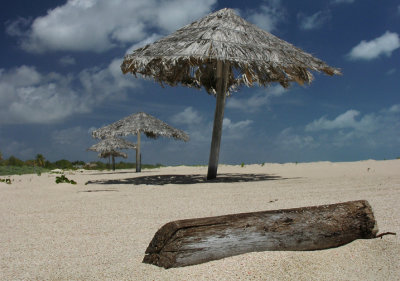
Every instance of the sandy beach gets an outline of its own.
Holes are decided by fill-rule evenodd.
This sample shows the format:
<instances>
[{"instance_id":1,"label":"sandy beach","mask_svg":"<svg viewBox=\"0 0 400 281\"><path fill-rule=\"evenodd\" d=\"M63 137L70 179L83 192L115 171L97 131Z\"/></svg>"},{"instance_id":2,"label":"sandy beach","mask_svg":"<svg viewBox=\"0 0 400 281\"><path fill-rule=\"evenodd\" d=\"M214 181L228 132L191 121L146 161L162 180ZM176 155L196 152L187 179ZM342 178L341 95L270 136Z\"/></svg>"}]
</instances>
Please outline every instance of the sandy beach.
<instances>
[{"instance_id":1,"label":"sandy beach","mask_svg":"<svg viewBox=\"0 0 400 281\"><path fill-rule=\"evenodd\" d=\"M400 160L368 161L333 163L329 162L252 165L238 166L220 165L218 171L220 176L216 181L205 182L207 167L167 167L136 173L132 170L104 171L66 171L65 176L76 181L77 185L55 183L56 174L10 176L12 184L0 183L0 280L400 280ZM248 212L338 203L352 200L368 200L373 209L380 232L396 232L397 236L387 235L381 239L357 240L341 247L326 250L302 252L284 251L250 253L188 267L165 269L142 263L145 250L157 230L166 223L173 220Z\"/></svg>"}]
</instances>

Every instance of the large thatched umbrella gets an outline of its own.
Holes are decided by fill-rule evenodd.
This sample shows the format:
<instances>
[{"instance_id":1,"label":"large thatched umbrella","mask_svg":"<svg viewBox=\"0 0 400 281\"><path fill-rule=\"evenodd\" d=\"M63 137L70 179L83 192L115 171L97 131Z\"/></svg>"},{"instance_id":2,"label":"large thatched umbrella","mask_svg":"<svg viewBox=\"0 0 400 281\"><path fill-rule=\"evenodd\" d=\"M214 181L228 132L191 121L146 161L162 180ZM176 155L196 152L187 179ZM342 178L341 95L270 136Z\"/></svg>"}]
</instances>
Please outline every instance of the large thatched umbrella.
<instances>
[{"instance_id":1,"label":"large thatched umbrella","mask_svg":"<svg viewBox=\"0 0 400 281\"><path fill-rule=\"evenodd\" d=\"M126 136L130 134L137 135L136 160L136 171L139 172L141 171L140 143L141 133L144 133L147 137L155 139L160 136L172 138L185 141L189 141L189 136L185 132L175 128L156 118L144 112L140 112L126 117L116 122L109 125L93 131L91 136L98 138L106 138L116 136Z\"/></svg>"},{"instance_id":2,"label":"large thatched umbrella","mask_svg":"<svg viewBox=\"0 0 400 281\"><path fill-rule=\"evenodd\" d=\"M89 150L99 152L99 157L103 158L112 157L112 162L113 170L115 170L115 157L120 157L127 158L127 154L126 154L118 150L121 149L136 149L137 146L135 144L120 138L111 137L102 140L96 144L87 149Z\"/></svg>"},{"instance_id":3,"label":"large thatched umbrella","mask_svg":"<svg viewBox=\"0 0 400 281\"><path fill-rule=\"evenodd\" d=\"M265 86L273 82L278 82L284 87L288 87L290 83L294 81L300 84L312 82L313 77L309 70L321 71L329 75L340 74L339 70L331 67L322 61L246 21L240 17L231 9L222 9L184 27L152 44L136 50L131 54L125 56L121 68L123 73L140 74L151 77L161 84L165 83L174 86L181 84L185 86L200 88L204 87L208 93L216 95L216 107L207 179L216 178L225 101L226 96L236 87L242 85L251 86L255 83Z\"/></svg>"}]
</instances>

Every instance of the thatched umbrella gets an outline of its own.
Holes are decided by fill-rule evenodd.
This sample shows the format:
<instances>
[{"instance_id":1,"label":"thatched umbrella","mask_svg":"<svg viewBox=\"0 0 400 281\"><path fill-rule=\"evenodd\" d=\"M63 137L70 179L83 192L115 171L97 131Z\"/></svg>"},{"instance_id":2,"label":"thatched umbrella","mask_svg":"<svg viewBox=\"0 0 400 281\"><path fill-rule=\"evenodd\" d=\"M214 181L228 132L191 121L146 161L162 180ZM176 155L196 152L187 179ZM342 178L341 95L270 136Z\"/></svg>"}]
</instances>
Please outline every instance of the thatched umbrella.
<instances>
[{"instance_id":1,"label":"thatched umbrella","mask_svg":"<svg viewBox=\"0 0 400 281\"><path fill-rule=\"evenodd\" d=\"M130 134L137 135L136 160L136 171L141 172L141 164L140 143L141 133L144 133L147 137L155 139L160 136L173 138L178 140L189 141L189 136L185 132L175 128L156 118L155 117L143 112L138 112L140 113L133 114L109 125L93 131L91 136L98 138L104 138L116 136L126 136Z\"/></svg>"},{"instance_id":2,"label":"thatched umbrella","mask_svg":"<svg viewBox=\"0 0 400 281\"><path fill-rule=\"evenodd\" d=\"M112 160L113 170L115 170L115 157L120 157L127 158L127 154L126 154L118 150L121 149L136 149L137 146L133 143L130 142L123 139L111 137L102 140L96 144L87 149L89 150L99 152L99 157L103 158L112 157Z\"/></svg>"},{"instance_id":3,"label":"thatched umbrella","mask_svg":"<svg viewBox=\"0 0 400 281\"><path fill-rule=\"evenodd\" d=\"M300 84L312 82L313 77L310 71L321 71L329 75L340 74L339 70L329 66L324 62L246 21L240 17L231 9L222 9L188 25L178 30L174 33L151 44L136 50L131 54L126 55L121 66L122 72L125 74L129 72L136 76L137 73L153 78L161 84L165 83L174 86L181 84L189 87L204 88L210 94L216 95L216 106L207 179L216 178L225 101L226 96L236 87L242 85L251 86L256 83L264 87L272 82L278 82L284 87L288 87L290 83L294 81Z\"/></svg>"},{"instance_id":4,"label":"thatched umbrella","mask_svg":"<svg viewBox=\"0 0 400 281\"><path fill-rule=\"evenodd\" d=\"M110 157L112 157L112 167L115 172L115 157L122 157L126 159L128 156L127 154L120 151L110 151L112 152L107 152L99 153L98 156L100 158L108 158L109 160L109 166L110 164Z\"/></svg>"}]
</instances>

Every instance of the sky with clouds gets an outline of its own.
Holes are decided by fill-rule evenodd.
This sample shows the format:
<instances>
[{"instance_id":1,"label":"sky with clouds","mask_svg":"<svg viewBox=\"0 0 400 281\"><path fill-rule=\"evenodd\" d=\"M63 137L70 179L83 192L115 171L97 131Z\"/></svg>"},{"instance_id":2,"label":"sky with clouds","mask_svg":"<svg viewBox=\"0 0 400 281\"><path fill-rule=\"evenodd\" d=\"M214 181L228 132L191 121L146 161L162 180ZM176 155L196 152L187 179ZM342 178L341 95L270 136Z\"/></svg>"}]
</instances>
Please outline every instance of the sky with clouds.
<instances>
[{"instance_id":1,"label":"sky with clouds","mask_svg":"<svg viewBox=\"0 0 400 281\"><path fill-rule=\"evenodd\" d=\"M232 8L245 19L342 70L343 75L331 77L314 72L315 79L310 85L302 86L294 84L288 89L272 84L268 87L241 88L227 99L220 156L220 163L243 163L325 161L350 161L368 159L392 159L400 156L400 5L398 1L353 0L290 1L284 0L233 1L203 0L49 0L37 1L16 0L2 2L0 12L1 27L0 102L0 151L5 159L12 155L25 160L34 158L39 152L52 162L60 159L94 161L98 159L97 154L85 150L97 141L91 137L91 131L142 110L190 134L190 141L186 143L162 138L155 140L142 138L142 158L144 163L181 164L207 164L209 153L215 105L215 98L204 91L181 87L162 87L151 80L121 74L120 66L124 55L210 13L225 7ZM134 151L128 151L128 161L134 162ZM135 142L135 137L127 137Z\"/></svg>"}]
</instances>

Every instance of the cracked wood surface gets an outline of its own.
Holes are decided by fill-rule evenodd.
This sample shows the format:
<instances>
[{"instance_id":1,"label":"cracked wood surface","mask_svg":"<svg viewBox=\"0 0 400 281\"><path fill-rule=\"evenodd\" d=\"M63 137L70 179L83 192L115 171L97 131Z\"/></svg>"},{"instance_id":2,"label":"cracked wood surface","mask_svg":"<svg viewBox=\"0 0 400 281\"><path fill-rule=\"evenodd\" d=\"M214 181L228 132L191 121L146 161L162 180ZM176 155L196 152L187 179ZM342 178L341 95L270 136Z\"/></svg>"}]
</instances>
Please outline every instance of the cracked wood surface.
<instances>
[{"instance_id":1,"label":"cracked wood surface","mask_svg":"<svg viewBox=\"0 0 400 281\"><path fill-rule=\"evenodd\" d=\"M143 262L167 268L192 265L250 252L261 251L277 251L288 250L297 251L326 249L340 246L351 242L357 239L364 239L375 238L378 231L372 209L367 201L360 200L328 205L247 213L232 214L223 216L199 218L173 221L166 224L158 230L147 248Z\"/></svg>"}]
</instances>

